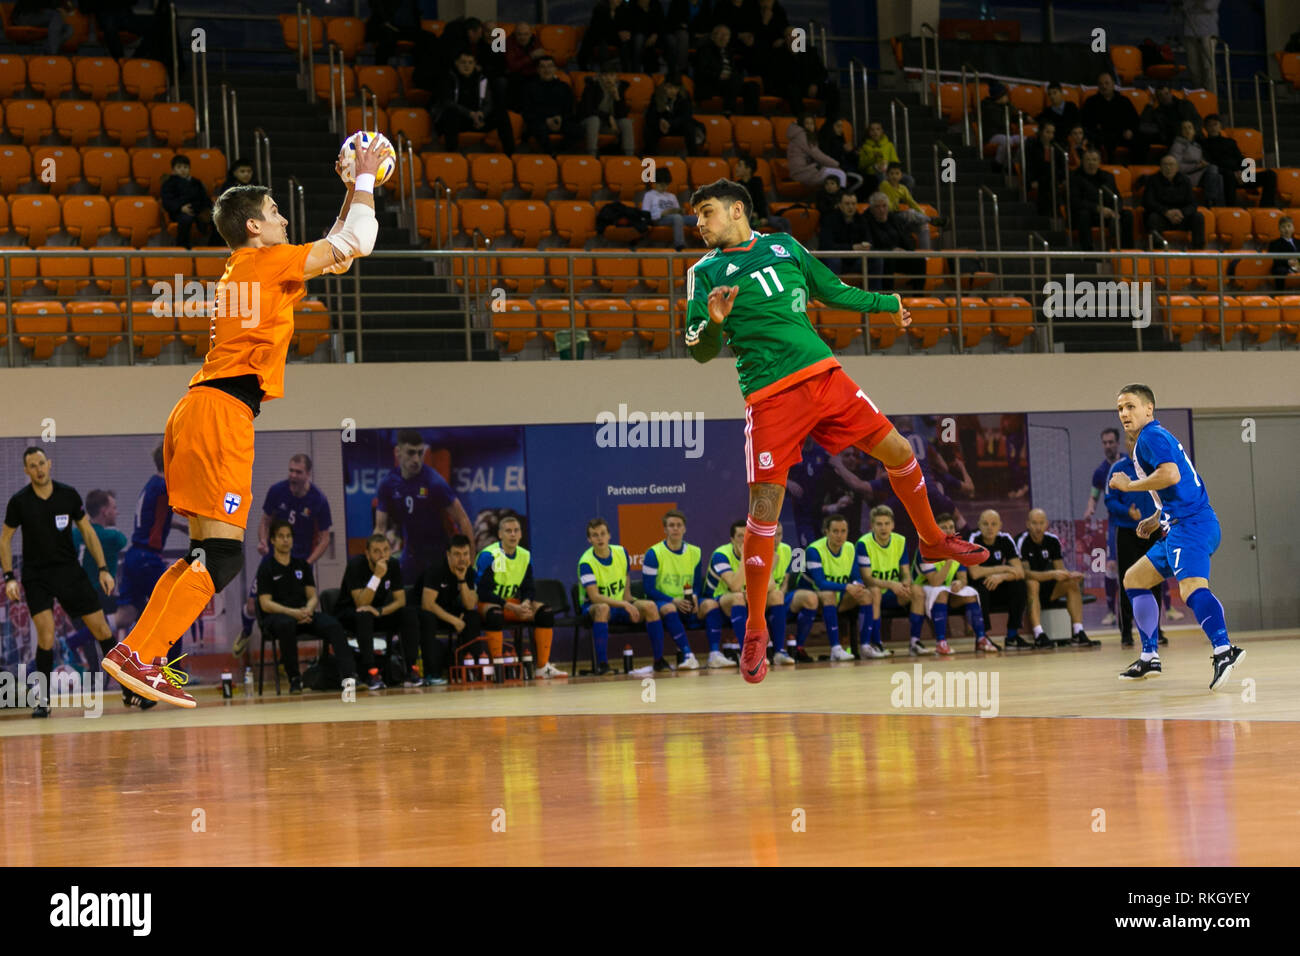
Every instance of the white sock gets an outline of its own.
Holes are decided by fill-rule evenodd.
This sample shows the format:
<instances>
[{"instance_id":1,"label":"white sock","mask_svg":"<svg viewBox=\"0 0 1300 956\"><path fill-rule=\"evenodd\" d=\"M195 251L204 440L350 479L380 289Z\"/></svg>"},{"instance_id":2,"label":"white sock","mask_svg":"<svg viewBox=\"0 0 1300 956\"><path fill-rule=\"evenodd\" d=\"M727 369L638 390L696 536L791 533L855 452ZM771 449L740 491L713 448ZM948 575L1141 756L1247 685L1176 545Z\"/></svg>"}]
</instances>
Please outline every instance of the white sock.
<instances>
[{"instance_id":1,"label":"white sock","mask_svg":"<svg viewBox=\"0 0 1300 956\"><path fill-rule=\"evenodd\" d=\"M1034 626L1033 631L1033 636L1036 637L1045 632L1043 628L1040 624L1040 626Z\"/></svg>"},{"instance_id":2,"label":"white sock","mask_svg":"<svg viewBox=\"0 0 1300 956\"><path fill-rule=\"evenodd\" d=\"M1231 648L1231 644L1213 648L1215 656L1228 652Z\"/></svg>"},{"instance_id":3,"label":"white sock","mask_svg":"<svg viewBox=\"0 0 1300 956\"><path fill-rule=\"evenodd\" d=\"M1143 652L1140 656L1140 660L1147 661L1158 660L1158 653L1153 653Z\"/></svg>"},{"instance_id":4,"label":"white sock","mask_svg":"<svg viewBox=\"0 0 1300 956\"><path fill-rule=\"evenodd\" d=\"M1082 623L1072 623L1072 633L1077 635L1079 632L1083 631L1083 627Z\"/></svg>"}]
</instances>

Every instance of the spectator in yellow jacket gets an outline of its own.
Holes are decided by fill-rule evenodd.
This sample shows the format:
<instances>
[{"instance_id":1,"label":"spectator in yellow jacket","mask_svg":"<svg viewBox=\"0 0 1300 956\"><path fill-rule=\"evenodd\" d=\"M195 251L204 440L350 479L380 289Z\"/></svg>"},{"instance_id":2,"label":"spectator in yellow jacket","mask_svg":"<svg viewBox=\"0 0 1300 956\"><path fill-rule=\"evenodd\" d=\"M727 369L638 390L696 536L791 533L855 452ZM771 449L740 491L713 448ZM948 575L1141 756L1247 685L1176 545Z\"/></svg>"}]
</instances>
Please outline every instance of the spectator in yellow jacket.
<instances>
[{"instance_id":1,"label":"spectator in yellow jacket","mask_svg":"<svg viewBox=\"0 0 1300 956\"><path fill-rule=\"evenodd\" d=\"M866 137L858 149L858 161L859 169L869 184L874 177L877 186L884 181L889 162L902 162L894 146L884 132L882 123L874 120L868 124ZM910 188L915 186L914 178L904 173L903 182Z\"/></svg>"},{"instance_id":2,"label":"spectator in yellow jacket","mask_svg":"<svg viewBox=\"0 0 1300 956\"><path fill-rule=\"evenodd\" d=\"M916 237L918 248L928 251L931 247L929 227L932 223L942 228L947 222L939 217L930 218L922 209L921 205L903 182L903 170L900 162L890 162L886 169L885 179L879 186L879 191L888 198L890 213L898 213L904 218Z\"/></svg>"}]
</instances>

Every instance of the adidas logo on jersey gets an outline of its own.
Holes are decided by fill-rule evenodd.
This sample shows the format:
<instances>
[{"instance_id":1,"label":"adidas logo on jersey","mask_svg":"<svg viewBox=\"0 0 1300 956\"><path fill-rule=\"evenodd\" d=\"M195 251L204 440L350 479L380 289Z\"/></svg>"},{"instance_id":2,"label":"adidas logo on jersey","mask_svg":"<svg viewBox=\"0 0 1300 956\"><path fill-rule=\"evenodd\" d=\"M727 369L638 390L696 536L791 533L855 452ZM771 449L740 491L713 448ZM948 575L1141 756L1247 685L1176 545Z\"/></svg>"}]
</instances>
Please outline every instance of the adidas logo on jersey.
<instances>
[{"instance_id":1,"label":"adidas logo on jersey","mask_svg":"<svg viewBox=\"0 0 1300 956\"><path fill-rule=\"evenodd\" d=\"M738 271L737 266L733 263L728 265L725 273L728 277Z\"/></svg>"}]
</instances>

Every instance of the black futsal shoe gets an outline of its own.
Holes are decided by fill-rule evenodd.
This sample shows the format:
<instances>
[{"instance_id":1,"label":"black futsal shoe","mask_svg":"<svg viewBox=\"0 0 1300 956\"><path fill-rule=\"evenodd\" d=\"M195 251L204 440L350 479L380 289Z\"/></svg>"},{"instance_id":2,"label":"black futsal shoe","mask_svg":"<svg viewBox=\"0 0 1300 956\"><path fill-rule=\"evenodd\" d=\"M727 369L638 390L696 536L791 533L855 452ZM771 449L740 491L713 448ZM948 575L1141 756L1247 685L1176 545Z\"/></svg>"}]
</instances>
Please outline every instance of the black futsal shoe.
<instances>
[{"instance_id":1,"label":"black futsal shoe","mask_svg":"<svg viewBox=\"0 0 1300 956\"><path fill-rule=\"evenodd\" d=\"M1069 643L1071 646L1090 647L1100 646L1100 641L1089 638L1085 631L1081 630L1071 636Z\"/></svg>"},{"instance_id":2,"label":"black futsal shoe","mask_svg":"<svg viewBox=\"0 0 1300 956\"><path fill-rule=\"evenodd\" d=\"M1008 635L1004 641L1004 646L1008 649L1032 649L1034 645L1026 641L1017 634L1015 635Z\"/></svg>"},{"instance_id":3,"label":"black futsal shoe","mask_svg":"<svg viewBox=\"0 0 1300 956\"><path fill-rule=\"evenodd\" d=\"M1167 646L1169 642L1163 631L1158 631L1158 646Z\"/></svg>"},{"instance_id":4,"label":"black futsal shoe","mask_svg":"<svg viewBox=\"0 0 1300 956\"><path fill-rule=\"evenodd\" d=\"M1212 655L1213 675L1209 690L1216 690L1226 682L1235 666L1245 656L1245 650L1235 646L1230 646L1229 650L1221 654Z\"/></svg>"},{"instance_id":5,"label":"black futsal shoe","mask_svg":"<svg viewBox=\"0 0 1300 956\"><path fill-rule=\"evenodd\" d=\"M1052 648L1055 646L1054 642L1045 631L1035 636L1034 641L1034 647L1038 649Z\"/></svg>"},{"instance_id":6,"label":"black futsal shoe","mask_svg":"<svg viewBox=\"0 0 1300 956\"><path fill-rule=\"evenodd\" d=\"M807 652L804 647L797 647L792 655L796 663L803 663L808 664L816 662Z\"/></svg>"},{"instance_id":7,"label":"black futsal shoe","mask_svg":"<svg viewBox=\"0 0 1300 956\"><path fill-rule=\"evenodd\" d=\"M303 693L303 683L300 676L294 676L289 679L289 693L292 695L298 694L299 695Z\"/></svg>"},{"instance_id":8,"label":"black futsal shoe","mask_svg":"<svg viewBox=\"0 0 1300 956\"><path fill-rule=\"evenodd\" d=\"M653 671L656 673L675 671L675 667L669 663L666 659L661 657L657 659L653 662Z\"/></svg>"},{"instance_id":9,"label":"black futsal shoe","mask_svg":"<svg viewBox=\"0 0 1300 956\"><path fill-rule=\"evenodd\" d=\"M1122 637L1121 642L1121 647L1131 647L1135 645L1133 639L1130 635L1129 637Z\"/></svg>"},{"instance_id":10,"label":"black futsal shoe","mask_svg":"<svg viewBox=\"0 0 1300 956\"><path fill-rule=\"evenodd\" d=\"M1129 668L1118 676L1120 680L1141 680L1160 676L1162 672L1161 662L1158 657L1148 661L1140 658L1131 664Z\"/></svg>"},{"instance_id":11,"label":"black futsal shoe","mask_svg":"<svg viewBox=\"0 0 1300 956\"><path fill-rule=\"evenodd\" d=\"M612 666L606 661L597 664L592 672L593 676L604 676L612 673Z\"/></svg>"},{"instance_id":12,"label":"black futsal shoe","mask_svg":"<svg viewBox=\"0 0 1300 956\"><path fill-rule=\"evenodd\" d=\"M33 707L31 716L34 718L47 718L50 716L50 712L49 708L40 704Z\"/></svg>"}]
</instances>

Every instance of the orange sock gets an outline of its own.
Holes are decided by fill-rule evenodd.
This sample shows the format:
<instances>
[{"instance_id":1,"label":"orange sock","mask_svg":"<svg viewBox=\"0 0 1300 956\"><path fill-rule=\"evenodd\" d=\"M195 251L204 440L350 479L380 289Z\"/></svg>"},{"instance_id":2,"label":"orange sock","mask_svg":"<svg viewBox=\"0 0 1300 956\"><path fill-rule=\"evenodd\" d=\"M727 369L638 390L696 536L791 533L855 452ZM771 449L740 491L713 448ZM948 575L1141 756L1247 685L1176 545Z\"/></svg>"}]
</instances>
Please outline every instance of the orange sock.
<instances>
[{"instance_id":1,"label":"orange sock","mask_svg":"<svg viewBox=\"0 0 1300 956\"><path fill-rule=\"evenodd\" d=\"M551 648L553 636L553 629L549 627L534 627L534 642L537 653L536 667L545 667L549 662Z\"/></svg>"},{"instance_id":2,"label":"orange sock","mask_svg":"<svg viewBox=\"0 0 1300 956\"><path fill-rule=\"evenodd\" d=\"M495 661L503 657L503 631L490 631L485 634L486 642L488 646L489 659Z\"/></svg>"},{"instance_id":3,"label":"orange sock","mask_svg":"<svg viewBox=\"0 0 1300 956\"><path fill-rule=\"evenodd\" d=\"M189 628L202 612L216 592L212 579L206 570L199 571L187 570L175 582L168 593L157 622L150 632L143 636L136 649L142 662L151 663L155 657L166 656L170 648Z\"/></svg>"},{"instance_id":4,"label":"orange sock","mask_svg":"<svg viewBox=\"0 0 1300 956\"><path fill-rule=\"evenodd\" d=\"M766 633L766 597L771 580L775 548L776 523L760 522L749 516L747 521L742 550L744 572L746 584L747 620L746 629L752 633Z\"/></svg>"},{"instance_id":5,"label":"orange sock","mask_svg":"<svg viewBox=\"0 0 1300 956\"><path fill-rule=\"evenodd\" d=\"M143 662L149 663L152 659L145 659L142 649L148 642L148 638L161 618L170 590L191 565L183 559L179 559L167 569L157 582L145 607L129 633L122 642L135 651Z\"/></svg>"}]
</instances>

